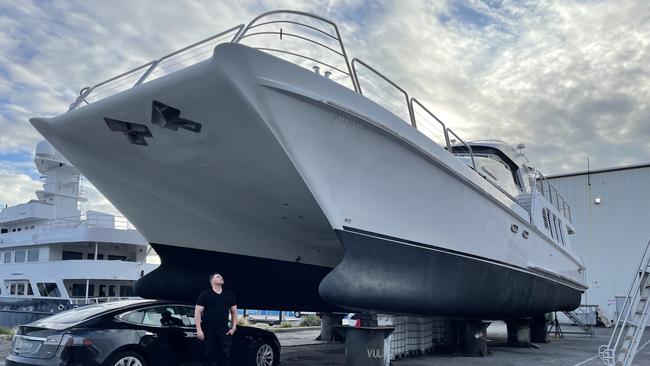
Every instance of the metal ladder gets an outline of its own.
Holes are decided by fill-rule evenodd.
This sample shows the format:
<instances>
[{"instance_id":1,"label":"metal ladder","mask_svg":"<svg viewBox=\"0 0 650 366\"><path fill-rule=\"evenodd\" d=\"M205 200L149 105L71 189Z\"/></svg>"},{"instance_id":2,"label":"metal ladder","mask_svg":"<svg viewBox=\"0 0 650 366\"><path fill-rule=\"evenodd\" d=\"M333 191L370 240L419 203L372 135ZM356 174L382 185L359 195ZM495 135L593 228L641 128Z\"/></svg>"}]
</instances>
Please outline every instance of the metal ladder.
<instances>
[{"instance_id":1,"label":"metal ladder","mask_svg":"<svg viewBox=\"0 0 650 366\"><path fill-rule=\"evenodd\" d=\"M599 347L599 356L605 365L612 366L630 366L635 355L640 341L643 335L648 318L650 306L650 241L649 241L642 256L640 264L636 272L631 286L623 306L622 311L618 318L613 332L608 344Z\"/></svg>"},{"instance_id":2,"label":"metal ladder","mask_svg":"<svg viewBox=\"0 0 650 366\"><path fill-rule=\"evenodd\" d=\"M594 336L594 332L591 326L584 323L574 312L570 311L565 311L563 312L573 323L573 324L581 329L583 333L588 335L592 337Z\"/></svg>"}]
</instances>

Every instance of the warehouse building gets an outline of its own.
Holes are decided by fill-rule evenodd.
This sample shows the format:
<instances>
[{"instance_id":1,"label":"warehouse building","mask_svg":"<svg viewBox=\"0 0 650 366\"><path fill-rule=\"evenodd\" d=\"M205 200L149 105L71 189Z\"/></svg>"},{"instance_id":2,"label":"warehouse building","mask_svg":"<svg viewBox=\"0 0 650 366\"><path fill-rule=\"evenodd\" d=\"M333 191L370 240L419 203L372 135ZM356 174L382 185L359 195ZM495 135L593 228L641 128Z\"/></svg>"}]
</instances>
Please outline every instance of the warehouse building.
<instances>
[{"instance_id":1,"label":"warehouse building","mask_svg":"<svg viewBox=\"0 0 650 366\"><path fill-rule=\"evenodd\" d=\"M635 271L639 264L640 259L650 238L650 164L614 168L566 174L548 177L571 207L572 221L576 228L576 234L572 236L573 245L581 256L587 268L586 277L589 288L583 298L582 304L598 305L610 320L615 319L620 311Z\"/></svg>"}]
</instances>

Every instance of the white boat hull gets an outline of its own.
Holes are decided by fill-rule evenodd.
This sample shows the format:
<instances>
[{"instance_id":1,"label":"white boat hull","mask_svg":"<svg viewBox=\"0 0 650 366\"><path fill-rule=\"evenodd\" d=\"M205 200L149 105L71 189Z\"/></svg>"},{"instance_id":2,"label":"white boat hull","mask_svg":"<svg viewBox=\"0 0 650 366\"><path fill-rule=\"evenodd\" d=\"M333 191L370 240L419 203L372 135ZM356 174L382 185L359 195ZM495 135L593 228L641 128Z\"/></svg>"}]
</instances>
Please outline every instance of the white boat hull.
<instances>
[{"instance_id":1,"label":"white boat hull","mask_svg":"<svg viewBox=\"0 0 650 366\"><path fill-rule=\"evenodd\" d=\"M514 317L577 307L584 287L583 267L572 252L550 240L529 224L528 212L472 170L410 126L366 98L320 76L256 50L237 44L218 45L214 58L55 118L32 120L37 129L116 205L138 228L160 254L163 266L139 282L140 295L160 297L171 280L179 296L189 300L204 284L201 276L220 270L237 292L244 306L304 309L336 306L392 312L485 317ZM163 129L150 123L154 100L181 110L181 117L203 124L201 132ZM150 126L152 135L147 146L131 145L125 136L107 128L104 117ZM535 291L499 314L502 295L526 292ZM409 272L405 260L415 253L425 261ZM385 274L410 273L389 287ZM348 255L372 248L375 260ZM467 288L475 274L483 291ZM409 278L420 285L396 291ZM425 293L448 297L452 303L436 301ZM475 303L467 308L448 306L459 301ZM479 311L485 302L493 304L494 311ZM250 289L269 288L263 296ZM499 279L490 284L489 275L494 273ZM290 292L305 293L303 301ZM441 270L427 268L435 263ZM487 268L472 274L476 267Z\"/></svg>"}]
</instances>

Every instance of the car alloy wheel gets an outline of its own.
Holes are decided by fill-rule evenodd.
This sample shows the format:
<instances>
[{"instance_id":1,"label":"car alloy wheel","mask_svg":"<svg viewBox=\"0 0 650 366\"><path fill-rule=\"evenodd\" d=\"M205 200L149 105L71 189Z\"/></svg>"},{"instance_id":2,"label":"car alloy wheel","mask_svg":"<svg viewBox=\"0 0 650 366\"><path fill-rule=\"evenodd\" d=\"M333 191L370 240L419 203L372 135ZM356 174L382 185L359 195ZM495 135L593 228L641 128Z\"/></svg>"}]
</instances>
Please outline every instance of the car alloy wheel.
<instances>
[{"instance_id":1,"label":"car alloy wheel","mask_svg":"<svg viewBox=\"0 0 650 366\"><path fill-rule=\"evenodd\" d=\"M143 366L141 362L135 357L130 356L126 356L118 360L114 365L115 366Z\"/></svg>"},{"instance_id":2,"label":"car alloy wheel","mask_svg":"<svg viewBox=\"0 0 650 366\"><path fill-rule=\"evenodd\" d=\"M274 362L274 353L273 348L268 344L264 343L260 345L257 351L256 360L256 366L273 366Z\"/></svg>"}]
</instances>

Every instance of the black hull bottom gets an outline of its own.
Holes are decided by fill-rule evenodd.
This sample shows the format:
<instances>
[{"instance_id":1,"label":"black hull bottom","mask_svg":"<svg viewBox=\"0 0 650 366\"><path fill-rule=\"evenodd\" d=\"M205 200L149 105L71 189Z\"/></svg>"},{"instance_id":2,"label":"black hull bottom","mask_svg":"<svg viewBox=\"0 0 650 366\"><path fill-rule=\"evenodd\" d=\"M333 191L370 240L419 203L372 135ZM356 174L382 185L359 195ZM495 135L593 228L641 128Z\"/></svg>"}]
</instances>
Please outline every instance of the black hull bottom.
<instances>
[{"instance_id":1,"label":"black hull bottom","mask_svg":"<svg viewBox=\"0 0 650 366\"><path fill-rule=\"evenodd\" d=\"M412 314L483 319L512 319L577 308L581 300L581 292L575 289L537 275L500 264L456 253L452 253L353 229L336 232L345 250L343 261L334 269L318 266L157 244L151 244L162 260L161 266L138 281L135 287L137 295L148 298L195 302L199 293L209 287L208 275L216 270L224 276L227 287L237 295L239 307L251 309L308 310L315 311L370 310L382 313Z\"/></svg>"},{"instance_id":2,"label":"black hull bottom","mask_svg":"<svg viewBox=\"0 0 650 366\"><path fill-rule=\"evenodd\" d=\"M415 314L484 319L509 319L532 316L554 311L569 311L578 307L581 300L581 292L575 289L536 275L497 263L425 247L421 244L404 242L353 229L358 232L336 231L344 247L344 259L320 284L320 296L328 302L344 307L361 310L371 309L378 312Z\"/></svg>"},{"instance_id":3,"label":"black hull bottom","mask_svg":"<svg viewBox=\"0 0 650 366\"><path fill-rule=\"evenodd\" d=\"M340 310L322 300L318 293L318 285L331 269L326 267L209 251L151 243L152 246L161 259L161 265L156 269L136 282L135 291L137 295L145 298L162 299L194 303L201 291L209 288L209 276L213 271L224 275L225 287L237 294L239 308L256 309L322 311Z\"/></svg>"}]
</instances>

